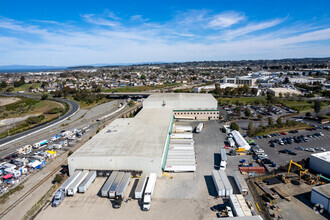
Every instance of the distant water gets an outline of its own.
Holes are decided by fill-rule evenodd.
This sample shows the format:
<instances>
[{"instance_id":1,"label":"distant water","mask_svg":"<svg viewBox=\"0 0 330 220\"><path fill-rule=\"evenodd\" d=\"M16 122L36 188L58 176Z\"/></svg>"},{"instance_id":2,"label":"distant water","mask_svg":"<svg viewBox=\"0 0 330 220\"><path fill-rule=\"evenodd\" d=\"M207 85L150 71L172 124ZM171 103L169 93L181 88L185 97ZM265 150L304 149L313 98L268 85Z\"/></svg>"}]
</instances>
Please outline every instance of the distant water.
<instances>
[{"instance_id":1,"label":"distant water","mask_svg":"<svg viewBox=\"0 0 330 220\"><path fill-rule=\"evenodd\" d=\"M0 73L18 73L35 72L41 72L58 71L65 70L68 68L52 68L48 69L10 69L8 70L4 69L0 69Z\"/></svg>"}]
</instances>

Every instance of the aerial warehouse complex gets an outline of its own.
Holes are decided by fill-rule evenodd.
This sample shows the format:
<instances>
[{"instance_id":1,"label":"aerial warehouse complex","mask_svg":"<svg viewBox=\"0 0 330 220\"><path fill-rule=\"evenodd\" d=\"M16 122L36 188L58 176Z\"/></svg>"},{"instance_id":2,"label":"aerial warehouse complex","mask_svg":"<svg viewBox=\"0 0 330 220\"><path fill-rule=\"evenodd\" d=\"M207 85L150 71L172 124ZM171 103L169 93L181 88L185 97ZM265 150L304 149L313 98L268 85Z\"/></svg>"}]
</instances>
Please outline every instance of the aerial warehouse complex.
<instances>
[{"instance_id":1,"label":"aerial warehouse complex","mask_svg":"<svg viewBox=\"0 0 330 220\"><path fill-rule=\"evenodd\" d=\"M171 136L173 123L174 119L214 120L219 118L219 112L217 108L217 100L210 94L185 94L179 93L167 94L163 93L161 94L152 94L144 101L142 110L133 118L123 118L117 119L103 129L68 158L69 171L71 175L76 170L107 170L130 171L141 171L144 173L155 173L160 177L165 166Z\"/></svg>"}]
</instances>

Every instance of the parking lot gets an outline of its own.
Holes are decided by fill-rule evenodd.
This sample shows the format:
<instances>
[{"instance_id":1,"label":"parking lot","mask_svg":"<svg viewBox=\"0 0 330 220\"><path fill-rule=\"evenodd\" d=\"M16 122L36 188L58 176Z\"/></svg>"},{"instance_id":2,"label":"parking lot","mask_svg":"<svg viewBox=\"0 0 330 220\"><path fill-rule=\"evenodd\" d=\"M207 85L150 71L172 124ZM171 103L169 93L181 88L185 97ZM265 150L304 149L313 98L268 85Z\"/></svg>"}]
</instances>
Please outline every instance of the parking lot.
<instances>
[{"instance_id":1,"label":"parking lot","mask_svg":"<svg viewBox=\"0 0 330 220\"><path fill-rule=\"evenodd\" d=\"M222 199L214 199L217 195L211 174L211 171L220 164L220 148L224 146L225 135L219 130L223 125L216 121L208 121L200 134L194 134L197 169L195 173L170 173L172 179L166 176L157 179L155 190L150 211L145 212L141 211L141 205L138 200L132 199L123 203L121 209L113 209L109 199L99 197L98 194L106 178L96 178L96 180L85 194L77 194L73 197L66 198L59 207L55 208L49 206L41 211L36 219L76 219L80 218L87 219L104 219L104 215L108 218L123 219L128 219L132 218L137 219L211 219L216 217L216 212L211 211L210 207L223 203ZM237 156L229 159L229 167L237 167L237 164L241 157ZM226 170L235 192L238 192L233 182L232 173L233 169ZM127 190L126 195L133 195L134 189L134 178ZM175 122L178 124L191 124L191 122ZM198 122L193 122L193 127L197 126Z\"/></svg>"},{"instance_id":2,"label":"parking lot","mask_svg":"<svg viewBox=\"0 0 330 220\"><path fill-rule=\"evenodd\" d=\"M259 139L253 139L255 143L259 145L265 152L269 159L273 161L277 166L289 164L290 160L297 161L308 158L310 154L320 152L322 151L315 150L315 152L304 151L295 149L296 147L309 148L323 148L328 152L330 149L329 140L330 142L330 131L323 129L319 129L315 131L300 130L298 133L286 133L286 135L282 135L274 137ZM309 141L298 143L292 141L292 144L288 144L284 145L275 144L275 147L270 147L269 141L281 138L286 138L296 136L300 136L303 135L307 137ZM288 149L293 151L297 153L297 155L293 155L281 153L277 152L283 149ZM311 135L316 133L321 132L325 135L314 138L312 137L308 138L307 135Z\"/></svg>"}]
</instances>

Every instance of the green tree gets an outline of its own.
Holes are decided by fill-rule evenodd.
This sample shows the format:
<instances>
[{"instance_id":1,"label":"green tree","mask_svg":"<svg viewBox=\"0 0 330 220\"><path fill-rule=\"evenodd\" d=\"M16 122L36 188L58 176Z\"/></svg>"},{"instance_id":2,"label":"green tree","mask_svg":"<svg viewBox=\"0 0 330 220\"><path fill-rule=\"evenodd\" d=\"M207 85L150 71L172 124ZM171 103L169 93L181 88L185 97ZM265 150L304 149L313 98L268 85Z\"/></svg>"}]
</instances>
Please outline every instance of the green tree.
<instances>
[{"instance_id":1,"label":"green tree","mask_svg":"<svg viewBox=\"0 0 330 220\"><path fill-rule=\"evenodd\" d=\"M236 130L239 131L239 127L237 123L233 122L234 123L231 123L230 127L232 130Z\"/></svg>"},{"instance_id":2,"label":"green tree","mask_svg":"<svg viewBox=\"0 0 330 220\"><path fill-rule=\"evenodd\" d=\"M252 115L252 114L249 108L247 108L245 112L245 116L247 117L251 117Z\"/></svg>"},{"instance_id":3,"label":"green tree","mask_svg":"<svg viewBox=\"0 0 330 220\"><path fill-rule=\"evenodd\" d=\"M311 115L311 112L306 112L305 116L307 117L311 117L312 113Z\"/></svg>"},{"instance_id":4,"label":"green tree","mask_svg":"<svg viewBox=\"0 0 330 220\"><path fill-rule=\"evenodd\" d=\"M276 120L278 127L283 127L283 125L282 118L280 117L278 117L277 122Z\"/></svg>"},{"instance_id":5,"label":"green tree","mask_svg":"<svg viewBox=\"0 0 330 220\"><path fill-rule=\"evenodd\" d=\"M239 118L241 114L241 109L238 105L235 110L236 113Z\"/></svg>"},{"instance_id":6,"label":"green tree","mask_svg":"<svg viewBox=\"0 0 330 220\"><path fill-rule=\"evenodd\" d=\"M48 94L44 94L41 96L41 100L46 100L48 98Z\"/></svg>"},{"instance_id":7,"label":"green tree","mask_svg":"<svg viewBox=\"0 0 330 220\"><path fill-rule=\"evenodd\" d=\"M319 100L315 100L314 106L314 110L317 115L320 111L321 109L321 101Z\"/></svg>"},{"instance_id":8,"label":"green tree","mask_svg":"<svg viewBox=\"0 0 330 220\"><path fill-rule=\"evenodd\" d=\"M59 174L56 174L56 175L53 181L55 182L53 183L61 183L63 180L63 176Z\"/></svg>"},{"instance_id":9,"label":"green tree","mask_svg":"<svg viewBox=\"0 0 330 220\"><path fill-rule=\"evenodd\" d=\"M251 122L249 122L248 129L247 133L249 137L250 137L254 136L255 130L254 124Z\"/></svg>"},{"instance_id":10,"label":"green tree","mask_svg":"<svg viewBox=\"0 0 330 220\"><path fill-rule=\"evenodd\" d=\"M279 98L283 98L283 94L281 93L279 93Z\"/></svg>"},{"instance_id":11,"label":"green tree","mask_svg":"<svg viewBox=\"0 0 330 220\"><path fill-rule=\"evenodd\" d=\"M274 121L272 117L269 117L268 120L268 124L269 126L273 126L274 125Z\"/></svg>"},{"instance_id":12,"label":"green tree","mask_svg":"<svg viewBox=\"0 0 330 220\"><path fill-rule=\"evenodd\" d=\"M7 83L3 80L0 85L0 88L6 88L7 87Z\"/></svg>"},{"instance_id":13,"label":"green tree","mask_svg":"<svg viewBox=\"0 0 330 220\"><path fill-rule=\"evenodd\" d=\"M145 80L146 78L146 77L143 73L140 78L141 80Z\"/></svg>"}]
</instances>

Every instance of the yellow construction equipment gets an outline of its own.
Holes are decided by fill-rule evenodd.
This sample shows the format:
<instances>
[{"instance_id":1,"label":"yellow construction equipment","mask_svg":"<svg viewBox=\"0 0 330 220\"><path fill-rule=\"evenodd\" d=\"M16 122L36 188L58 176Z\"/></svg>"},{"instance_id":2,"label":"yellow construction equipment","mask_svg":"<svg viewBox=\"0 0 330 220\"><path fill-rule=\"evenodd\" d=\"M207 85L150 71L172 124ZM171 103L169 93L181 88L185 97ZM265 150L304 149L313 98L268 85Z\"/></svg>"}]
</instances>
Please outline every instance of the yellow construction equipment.
<instances>
[{"instance_id":1,"label":"yellow construction equipment","mask_svg":"<svg viewBox=\"0 0 330 220\"><path fill-rule=\"evenodd\" d=\"M302 173L303 174L308 175L308 169L304 170L300 164L296 163L291 160L290 161L290 162L288 170L286 177L288 177L289 173L291 169L292 164L295 165L300 168L299 175L299 180L301 180Z\"/></svg>"},{"instance_id":2,"label":"yellow construction equipment","mask_svg":"<svg viewBox=\"0 0 330 220\"><path fill-rule=\"evenodd\" d=\"M245 148L239 148L235 150L237 151L235 152L245 152Z\"/></svg>"},{"instance_id":3,"label":"yellow construction equipment","mask_svg":"<svg viewBox=\"0 0 330 220\"><path fill-rule=\"evenodd\" d=\"M174 177L169 174L165 172L162 172L162 176L166 176L170 178L171 179Z\"/></svg>"}]
</instances>

